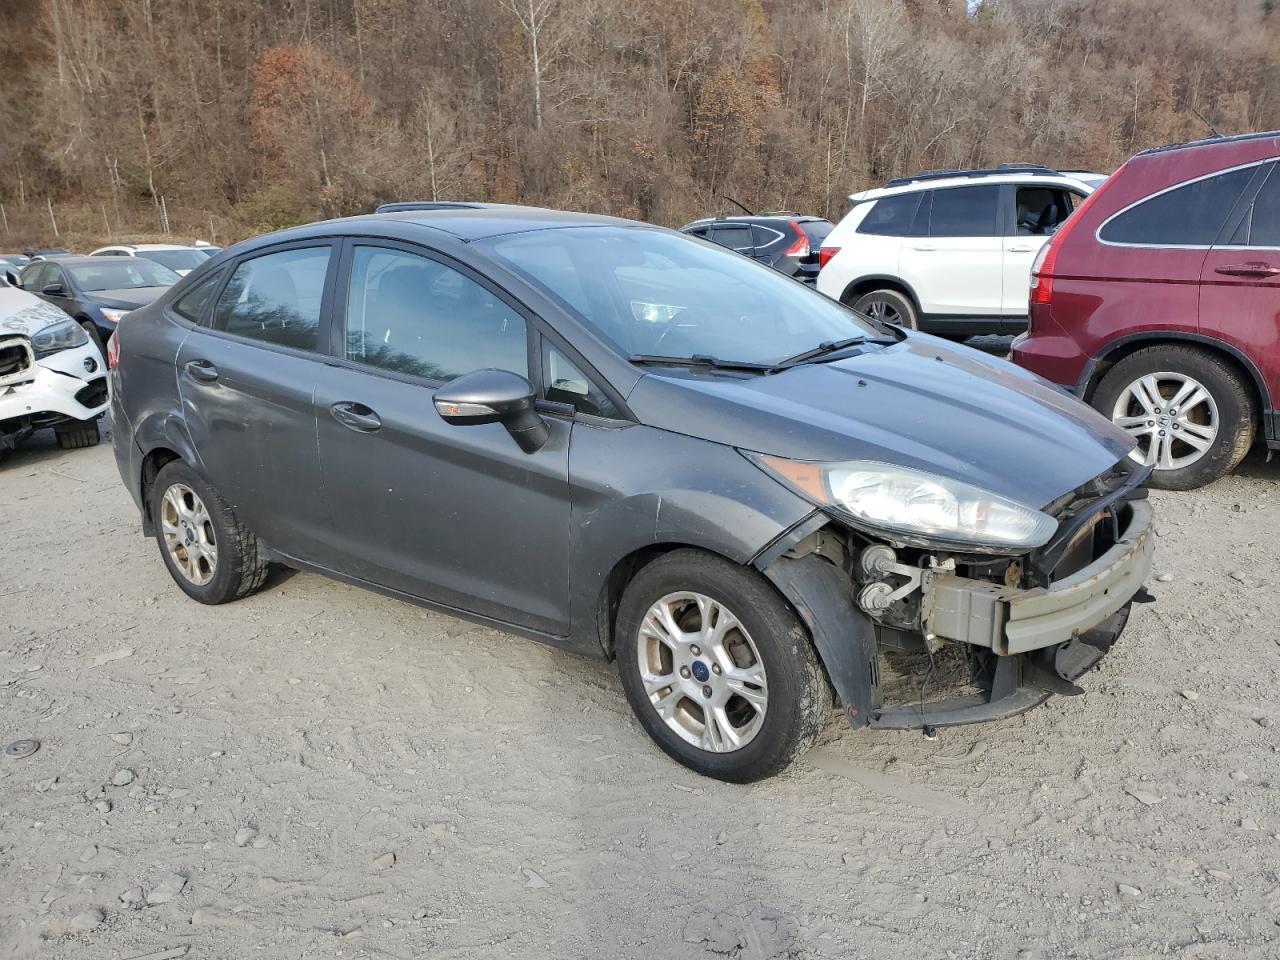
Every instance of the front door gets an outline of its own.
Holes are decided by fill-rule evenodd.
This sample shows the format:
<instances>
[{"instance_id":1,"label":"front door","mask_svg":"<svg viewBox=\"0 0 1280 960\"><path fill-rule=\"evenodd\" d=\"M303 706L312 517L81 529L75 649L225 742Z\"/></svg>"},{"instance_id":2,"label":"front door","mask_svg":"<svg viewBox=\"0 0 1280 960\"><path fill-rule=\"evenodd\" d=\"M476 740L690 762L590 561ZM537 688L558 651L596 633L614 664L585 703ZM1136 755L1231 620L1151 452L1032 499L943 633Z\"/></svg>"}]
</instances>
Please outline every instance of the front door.
<instances>
[{"instance_id":1,"label":"front door","mask_svg":"<svg viewBox=\"0 0 1280 960\"><path fill-rule=\"evenodd\" d=\"M210 325L194 328L179 349L176 374L188 429L205 476L251 530L277 551L310 560L327 539L316 445L316 418L313 402L316 379L323 366L320 356L322 319L337 258L331 243L270 251L239 263L217 298Z\"/></svg>"},{"instance_id":2,"label":"front door","mask_svg":"<svg viewBox=\"0 0 1280 960\"><path fill-rule=\"evenodd\" d=\"M1010 185L1008 189L1012 195L1011 223L1007 223L1004 251L1001 314L1024 321L1029 311L1030 268L1041 249L1084 197L1062 187L1039 185ZM1025 324L1019 323L1015 326L1020 330Z\"/></svg>"},{"instance_id":3,"label":"front door","mask_svg":"<svg viewBox=\"0 0 1280 960\"><path fill-rule=\"evenodd\" d=\"M325 368L317 386L318 440L331 526L327 566L357 578L463 610L555 635L567 634L569 513L568 458L570 423L551 418L551 440L534 454L524 454L502 425L451 426L433 408L433 394L439 385L475 369L499 368L530 376L527 319L477 276L416 246L353 241L346 256L347 294L334 315L346 321L338 356Z\"/></svg>"}]
</instances>

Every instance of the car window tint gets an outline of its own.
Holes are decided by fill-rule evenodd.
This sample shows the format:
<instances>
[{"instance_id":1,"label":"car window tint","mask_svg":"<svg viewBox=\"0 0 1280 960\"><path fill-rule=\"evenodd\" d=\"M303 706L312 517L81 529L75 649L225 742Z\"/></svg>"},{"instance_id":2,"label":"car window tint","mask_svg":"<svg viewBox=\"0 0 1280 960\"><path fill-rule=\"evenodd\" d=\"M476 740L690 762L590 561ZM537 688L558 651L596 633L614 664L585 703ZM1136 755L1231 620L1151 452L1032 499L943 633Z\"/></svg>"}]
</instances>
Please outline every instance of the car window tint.
<instances>
[{"instance_id":1,"label":"car window tint","mask_svg":"<svg viewBox=\"0 0 1280 960\"><path fill-rule=\"evenodd\" d=\"M743 224L735 224L733 225L718 225L712 228L710 234L710 239L717 244L739 251L751 252L753 245L750 226Z\"/></svg>"},{"instance_id":2,"label":"car window tint","mask_svg":"<svg viewBox=\"0 0 1280 960\"><path fill-rule=\"evenodd\" d=\"M174 312L193 323L200 323L203 317L216 285L217 276L212 276L202 281L176 300L172 307Z\"/></svg>"},{"instance_id":3,"label":"car window tint","mask_svg":"<svg viewBox=\"0 0 1280 960\"><path fill-rule=\"evenodd\" d=\"M48 264L40 263L24 270L20 278L23 289L33 292L39 292L44 286L43 280Z\"/></svg>"},{"instance_id":4,"label":"car window tint","mask_svg":"<svg viewBox=\"0 0 1280 960\"><path fill-rule=\"evenodd\" d=\"M522 316L489 290L458 271L439 262L400 250L358 245L354 253L347 310L346 358L388 370L443 381L482 368L498 368L528 376L526 327Z\"/></svg>"},{"instance_id":5,"label":"car window tint","mask_svg":"<svg viewBox=\"0 0 1280 960\"><path fill-rule=\"evenodd\" d=\"M1252 167L1220 174L1187 184L1154 196L1119 214L1105 224L1098 235L1102 241L1113 243L1170 246L1206 246L1214 243L1227 217L1243 189L1256 171Z\"/></svg>"},{"instance_id":6,"label":"car window tint","mask_svg":"<svg viewBox=\"0 0 1280 960\"><path fill-rule=\"evenodd\" d=\"M986 237L998 235L996 220L999 192L999 186L991 184L934 190L929 223L929 237Z\"/></svg>"},{"instance_id":7,"label":"car window tint","mask_svg":"<svg viewBox=\"0 0 1280 960\"><path fill-rule=\"evenodd\" d=\"M923 194L916 192L886 197L876 200L859 225L856 232L864 234L898 236L910 235L911 225Z\"/></svg>"},{"instance_id":8,"label":"car window tint","mask_svg":"<svg viewBox=\"0 0 1280 960\"><path fill-rule=\"evenodd\" d=\"M1016 234L1021 235L1045 236L1053 233L1072 211L1070 195L1067 191L1042 187L1018 187L1016 193Z\"/></svg>"},{"instance_id":9,"label":"car window tint","mask_svg":"<svg viewBox=\"0 0 1280 960\"><path fill-rule=\"evenodd\" d=\"M544 395L547 400L571 404L581 413L605 417L617 417L617 411L610 399L596 383L562 353L544 339L543 344L543 361Z\"/></svg>"},{"instance_id":10,"label":"car window tint","mask_svg":"<svg viewBox=\"0 0 1280 960\"><path fill-rule=\"evenodd\" d=\"M754 247L758 249L766 247L782 239L783 235L779 230L774 229L760 225L753 225L751 229Z\"/></svg>"},{"instance_id":11,"label":"car window tint","mask_svg":"<svg viewBox=\"0 0 1280 960\"><path fill-rule=\"evenodd\" d=\"M328 246L287 250L247 260L238 266L220 296L215 311L214 327L229 333L293 348L313 351L317 349L323 291L331 250Z\"/></svg>"},{"instance_id":12,"label":"car window tint","mask_svg":"<svg viewBox=\"0 0 1280 960\"><path fill-rule=\"evenodd\" d=\"M1232 240L1232 245L1247 245L1263 247L1280 247L1280 173L1273 169L1259 191L1251 207Z\"/></svg>"}]
</instances>

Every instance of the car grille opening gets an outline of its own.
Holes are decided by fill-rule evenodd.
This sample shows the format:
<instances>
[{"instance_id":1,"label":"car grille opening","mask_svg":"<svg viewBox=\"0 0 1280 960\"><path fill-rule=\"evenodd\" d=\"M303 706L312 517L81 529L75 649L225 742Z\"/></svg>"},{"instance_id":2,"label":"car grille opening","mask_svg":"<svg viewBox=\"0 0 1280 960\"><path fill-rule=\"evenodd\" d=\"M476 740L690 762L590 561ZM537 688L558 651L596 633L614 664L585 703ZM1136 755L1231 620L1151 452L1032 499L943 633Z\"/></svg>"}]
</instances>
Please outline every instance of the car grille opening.
<instances>
[{"instance_id":1,"label":"car grille opening","mask_svg":"<svg viewBox=\"0 0 1280 960\"><path fill-rule=\"evenodd\" d=\"M25 374L30 370L33 362L33 356L29 346L25 339L17 338L12 338L0 342L0 382L8 382L26 378Z\"/></svg>"},{"instance_id":2,"label":"car grille opening","mask_svg":"<svg viewBox=\"0 0 1280 960\"><path fill-rule=\"evenodd\" d=\"M106 377L99 377L89 383L75 394L75 400L87 408L95 408L105 403L108 397L108 389Z\"/></svg>"}]
</instances>

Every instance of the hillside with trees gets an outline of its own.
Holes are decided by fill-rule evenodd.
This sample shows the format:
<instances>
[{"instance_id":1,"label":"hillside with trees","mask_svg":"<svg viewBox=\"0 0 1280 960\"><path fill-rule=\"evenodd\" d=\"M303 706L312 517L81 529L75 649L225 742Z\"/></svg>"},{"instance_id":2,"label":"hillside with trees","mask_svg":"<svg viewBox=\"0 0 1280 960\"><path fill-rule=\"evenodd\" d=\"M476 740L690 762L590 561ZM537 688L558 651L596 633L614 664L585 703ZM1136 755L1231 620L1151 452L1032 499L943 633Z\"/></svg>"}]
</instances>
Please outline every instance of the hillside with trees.
<instances>
[{"instance_id":1,"label":"hillside with trees","mask_svg":"<svg viewBox=\"0 0 1280 960\"><path fill-rule=\"evenodd\" d=\"M1204 136L1207 121L1226 133L1280 127L1280 16L1266 0L545 0L10 0L0 43L0 205L0 248L52 240L51 207L64 240L161 233L166 214L175 238L201 236L224 242L303 220L361 212L387 199L471 198L608 212L670 225L729 209L722 194L760 208L787 208L839 217L848 193L918 169L1023 161L1109 171L1139 148Z\"/></svg>"}]
</instances>

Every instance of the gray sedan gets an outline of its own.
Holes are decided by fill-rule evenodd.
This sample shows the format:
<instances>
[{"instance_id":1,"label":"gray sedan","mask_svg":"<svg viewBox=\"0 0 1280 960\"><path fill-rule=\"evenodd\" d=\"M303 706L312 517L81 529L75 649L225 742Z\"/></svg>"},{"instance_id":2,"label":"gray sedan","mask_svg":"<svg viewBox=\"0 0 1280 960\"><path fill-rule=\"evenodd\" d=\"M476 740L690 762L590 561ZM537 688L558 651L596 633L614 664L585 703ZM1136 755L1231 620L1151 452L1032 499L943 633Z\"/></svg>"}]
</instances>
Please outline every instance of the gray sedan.
<instances>
[{"instance_id":1,"label":"gray sedan","mask_svg":"<svg viewBox=\"0 0 1280 960\"><path fill-rule=\"evenodd\" d=\"M617 663L626 695L646 731L674 759L705 775L744 782L777 773L809 747L837 704L850 725L909 729L999 719L1068 692L1116 641L1151 566L1152 519L1129 438L1087 407L1010 364L932 337L875 323L743 256L674 232L614 218L482 204L364 216L295 228L230 247L123 321L113 343L114 448L122 476L177 586L200 603L228 603L262 587L271 563L306 569ZM896 702L882 664L927 666L945 655L963 665L962 681L929 700L915 687Z\"/></svg>"}]
</instances>

